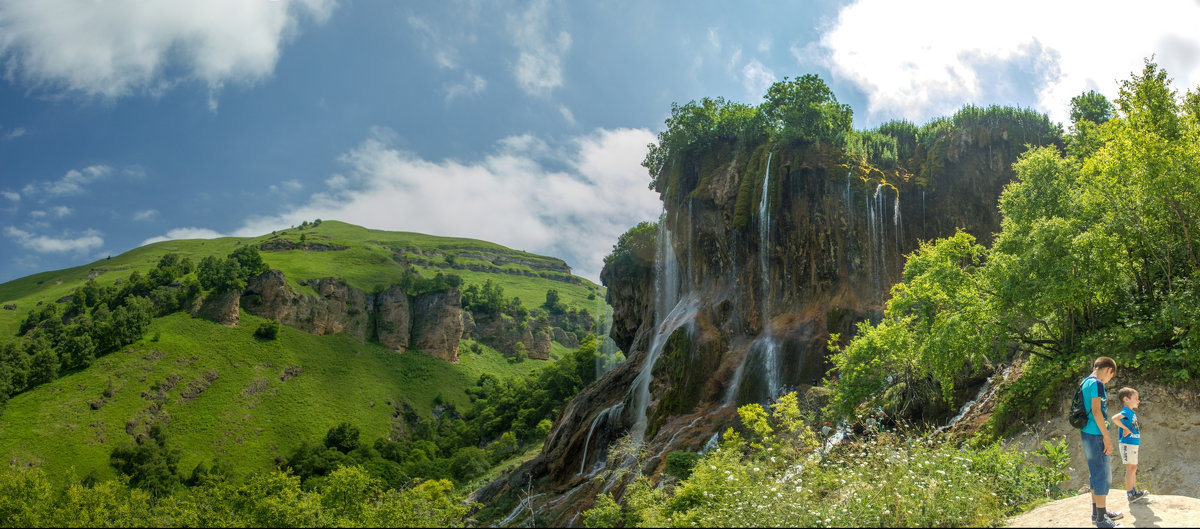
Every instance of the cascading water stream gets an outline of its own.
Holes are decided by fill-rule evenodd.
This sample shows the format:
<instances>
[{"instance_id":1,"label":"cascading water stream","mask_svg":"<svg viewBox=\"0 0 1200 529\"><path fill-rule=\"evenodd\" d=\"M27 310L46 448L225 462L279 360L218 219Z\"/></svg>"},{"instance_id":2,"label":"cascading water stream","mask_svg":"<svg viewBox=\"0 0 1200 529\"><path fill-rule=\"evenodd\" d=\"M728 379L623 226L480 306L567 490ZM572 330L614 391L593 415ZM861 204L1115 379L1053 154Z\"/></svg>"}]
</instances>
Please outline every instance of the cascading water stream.
<instances>
[{"instance_id":1,"label":"cascading water stream","mask_svg":"<svg viewBox=\"0 0 1200 529\"><path fill-rule=\"evenodd\" d=\"M634 412L634 421L630 434L636 446L643 442L647 424L647 409L650 399L650 386L653 367L669 335L685 323L689 323L697 310L695 301L689 298L681 300L679 296L680 288L680 272L672 242L672 234L668 226L668 219L665 213L660 217L657 236L655 283L655 324L657 329L640 371L634 380L631 389L632 404Z\"/></svg>"},{"instance_id":2,"label":"cascading water stream","mask_svg":"<svg viewBox=\"0 0 1200 529\"><path fill-rule=\"evenodd\" d=\"M577 475L584 474L589 453L588 450L593 433L599 423L603 421L606 428L620 415L624 408L624 402L618 402L618 403L605 409L598 413L592 422L587 435L583 452L580 469ZM602 469L605 463L604 459L600 458L595 462L596 471Z\"/></svg>"},{"instance_id":3,"label":"cascading water stream","mask_svg":"<svg viewBox=\"0 0 1200 529\"><path fill-rule=\"evenodd\" d=\"M598 343L598 353L595 359L595 378L599 379L603 374L616 366L615 357L619 349L610 336L613 320L613 311L605 305L603 298L597 298L597 304L596 335Z\"/></svg>"},{"instance_id":4,"label":"cascading water stream","mask_svg":"<svg viewBox=\"0 0 1200 529\"><path fill-rule=\"evenodd\" d=\"M759 210L759 243L761 318L763 323L760 332L761 354L766 381L770 398L775 398L781 385L778 358L777 344L771 334L770 273L770 261L769 257L771 221L769 211L769 186L771 173L770 169L773 152L768 155L766 171L764 175Z\"/></svg>"}]
</instances>

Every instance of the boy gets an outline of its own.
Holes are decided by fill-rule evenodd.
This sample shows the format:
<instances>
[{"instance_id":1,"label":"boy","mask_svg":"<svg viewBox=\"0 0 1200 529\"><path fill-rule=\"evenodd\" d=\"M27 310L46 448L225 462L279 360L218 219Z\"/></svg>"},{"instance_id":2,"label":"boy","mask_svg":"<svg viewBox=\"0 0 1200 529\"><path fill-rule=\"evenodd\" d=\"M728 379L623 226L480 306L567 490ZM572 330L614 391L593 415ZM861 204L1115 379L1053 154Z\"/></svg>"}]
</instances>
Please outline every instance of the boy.
<instances>
[{"instance_id":1,"label":"boy","mask_svg":"<svg viewBox=\"0 0 1200 529\"><path fill-rule=\"evenodd\" d=\"M1092 520L1098 528L1122 527L1115 521L1124 515L1119 512L1107 512L1106 501L1111 482L1111 468L1109 458L1113 448L1109 434L1105 411L1107 400L1105 385L1115 377L1116 362L1110 357L1098 357L1093 364L1093 372L1080 383L1084 405L1088 415L1088 422L1081 430L1081 442L1089 471L1089 482L1092 492Z\"/></svg>"},{"instance_id":2,"label":"boy","mask_svg":"<svg viewBox=\"0 0 1200 529\"><path fill-rule=\"evenodd\" d=\"M1129 387L1125 387L1118 391L1118 396L1124 406L1120 412L1112 416L1112 420L1117 426L1119 430L1119 445L1121 457L1126 469L1125 480L1128 501L1131 503L1136 500L1147 498L1147 491L1136 490L1136 475L1138 463L1138 454L1140 446L1140 431L1135 410L1139 407L1140 399L1137 391Z\"/></svg>"}]
</instances>

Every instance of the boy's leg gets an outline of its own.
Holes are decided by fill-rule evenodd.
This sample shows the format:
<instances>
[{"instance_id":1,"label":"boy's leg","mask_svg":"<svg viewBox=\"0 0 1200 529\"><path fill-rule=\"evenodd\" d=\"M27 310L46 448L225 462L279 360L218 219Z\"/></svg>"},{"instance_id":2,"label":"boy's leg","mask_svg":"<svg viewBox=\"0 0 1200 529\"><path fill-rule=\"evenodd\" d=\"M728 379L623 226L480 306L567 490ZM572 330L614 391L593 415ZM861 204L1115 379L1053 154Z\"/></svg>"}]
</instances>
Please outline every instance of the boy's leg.
<instances>
[{"instance_id":1,"label":"boy's leg","mask_svg":"<svg viewBox=\"0 0 1200 529\"><path fill-rule=\"evenodd\" d=\"M1136 476L1137 464L1125 464L1125 487L1126 491L1134 491L1136 487Z\"/></svg>"},{"instance_id":2,"label":"boy's leg","mask_svg":"<svg viewBox=\"0 0 1200 529\"><path fill-rule=\"evenodd\" d=\"M1111 468L1108 455L1104 454L1103 436L1099 435L1081 433L1081 442L1084 454L1087 461L1089 472L1089 484L1092 490L1092 499L1095 506L1093 514L1093 520L1097 520L1097 515L1106 512L1106 501L1111 482Z\"/></svg>"}]
</instances>

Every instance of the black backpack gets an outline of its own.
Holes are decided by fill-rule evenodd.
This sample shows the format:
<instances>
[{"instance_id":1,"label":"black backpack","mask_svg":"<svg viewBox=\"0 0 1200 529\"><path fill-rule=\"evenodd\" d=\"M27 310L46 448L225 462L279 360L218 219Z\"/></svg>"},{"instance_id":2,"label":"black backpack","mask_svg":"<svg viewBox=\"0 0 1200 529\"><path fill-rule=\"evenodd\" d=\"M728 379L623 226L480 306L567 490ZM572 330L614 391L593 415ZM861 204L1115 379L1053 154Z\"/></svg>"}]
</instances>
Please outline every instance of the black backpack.
<instances>
[{"instance_id":1,"label":"black backpack","mask_svg":"<svg viewBox=\"0 0 1200 529\"><path fill-rule=\"evenodd\" d=\"M1067 419L1070 425L1077 429L1081 429L1087 425L1089 420L1088 414L1084 405L1082 391L1082 381L1078 387L1073 397L1069 413Z\"/></svg>"}]
</instances>

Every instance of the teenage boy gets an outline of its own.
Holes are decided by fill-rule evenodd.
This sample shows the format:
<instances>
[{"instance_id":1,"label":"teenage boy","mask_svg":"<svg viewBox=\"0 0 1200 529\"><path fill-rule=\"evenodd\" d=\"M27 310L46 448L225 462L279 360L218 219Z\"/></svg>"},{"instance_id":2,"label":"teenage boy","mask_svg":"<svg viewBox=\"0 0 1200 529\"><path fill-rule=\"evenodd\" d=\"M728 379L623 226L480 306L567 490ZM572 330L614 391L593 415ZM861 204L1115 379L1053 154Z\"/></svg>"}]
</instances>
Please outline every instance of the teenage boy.
<instances>
[{"instance_id":1,"label":"teenage boy","mask_svg":"<svg viewBox=\"0 0 1200 529\"><path fill-rule=\"evenodd\" d=\"M1106 409L1107 395L1104 386L1114 378L1116 366L1114 359L1107 357L1100 357L1095 360L1092 373L1081 382L1082 395L1085 409L1088 414L1088 422L1081 430L1081 440L1089 471L1089 482L1093 498L1092 520L1098 528L1122 527L1115 521L1124 515L1119 512L1107 512L1106 507L1106 498L1111 485L1111 469L1109 457L1113 450L1113 446L1108 430Z\"/></svg>"}]
</instances>

